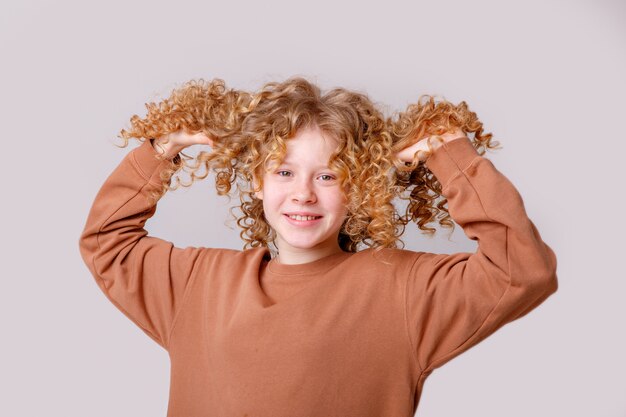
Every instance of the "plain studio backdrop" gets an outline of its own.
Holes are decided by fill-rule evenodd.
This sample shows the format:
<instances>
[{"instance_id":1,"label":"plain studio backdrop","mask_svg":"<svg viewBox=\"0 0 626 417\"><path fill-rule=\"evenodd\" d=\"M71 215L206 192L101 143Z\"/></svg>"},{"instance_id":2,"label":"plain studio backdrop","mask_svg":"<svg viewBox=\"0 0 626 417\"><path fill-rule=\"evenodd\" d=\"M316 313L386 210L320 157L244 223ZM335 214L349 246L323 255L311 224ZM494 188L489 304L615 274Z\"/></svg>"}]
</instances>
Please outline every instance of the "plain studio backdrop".
<instances>
[{"instance_id":1,"label":"plain studio backdrop","mask_svg":"<svg viewBox=\"0 0 626 417\"><path fill-rule=\"evenodd\" d=\"M0 4L1 107L4 178L1 208L2 234L0 416L165 416L169 391L169 356L105 298L79 256L78 239L93 200L101 184L131 148L116 148L117 136L133 114L145 115L144 103L168 97L172 89L191 79L223 78L229 88L258 89L263 83L301 74L326 89L340 86L366 93L388 113L402 110L422 94L437 95L455 103L465 100L503 148L486 154L521 192L528 215L558 257L559 291L535 310L432 373L425 385L417 416L626 416L626 311L624 197L626 85L626 2L581 0L379 2L349 1L178 2L130 1L94 2L29 0ZM191 245L242 248L235 222L229 220L228 208L238 201L216 196L213 177L164 196L147 228L151 234L183 246ZM477 250L459 226L450 241L441 232L431 241L414 226L403 235L407 249L446 253Z\"/></svg>"}]
</instances>

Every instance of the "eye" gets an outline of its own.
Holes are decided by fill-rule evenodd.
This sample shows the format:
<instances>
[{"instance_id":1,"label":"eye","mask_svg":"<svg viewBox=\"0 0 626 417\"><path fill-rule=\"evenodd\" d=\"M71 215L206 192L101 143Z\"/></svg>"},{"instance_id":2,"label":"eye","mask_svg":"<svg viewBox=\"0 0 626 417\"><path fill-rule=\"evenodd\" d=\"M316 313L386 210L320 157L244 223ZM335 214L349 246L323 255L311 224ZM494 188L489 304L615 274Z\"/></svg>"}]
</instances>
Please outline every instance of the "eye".
<instances>
[{"instance_id":1,"label":"eye","mask_svg":"<svg viewBox=\"0 0 626 417\"><path fill-rule=\"evenodd\" d=\"M276 172L277 175L285 177L290 175L292 174L288 171L284 170L280 170Z\"/></svg>"},{"instance_id":2,"label":"eye","mask_svg":"<svg viewBox=\"0 0 626 417\"><path fill-rule=\"evenodd\" d=\"M326 174L322 174L319 178L326 182L327 181L331 181L335 178L333 176Z\"/></svg>"}]
</instances>

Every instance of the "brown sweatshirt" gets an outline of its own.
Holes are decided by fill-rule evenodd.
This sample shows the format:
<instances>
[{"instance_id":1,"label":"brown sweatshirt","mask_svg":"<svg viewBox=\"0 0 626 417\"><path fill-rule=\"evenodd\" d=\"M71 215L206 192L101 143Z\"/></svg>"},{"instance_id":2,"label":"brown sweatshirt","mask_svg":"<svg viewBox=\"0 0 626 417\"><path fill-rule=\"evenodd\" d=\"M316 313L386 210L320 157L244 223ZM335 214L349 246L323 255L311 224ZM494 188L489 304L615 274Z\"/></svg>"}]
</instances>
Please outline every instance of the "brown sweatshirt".
<instances>
[{"instance_id":1,"label":"brown sweatshirt","mask_svg":"<svg viewBox=\"0 0 626 417\"><path fill-rule=\"evenodd\" d=\"M476 253L438 254L395 249L334 254L310 263L295 265L277 264L265 248L239 250L199 247L178 248L171 242L148 235L143 225L157 210L148 201L148 192L159 185L159 173L169 162L158 160L149 140L129 152L104 183L96 196L80 240L80 253L100 288L113 304L170 354L171 383L167 417L225 416L272 417L326 416L391 417L414 416L425 380L433 370L485 339L499 328L531 311L557 290L556 257L527 216L521 196L509 180L487 159L479 155L467 137L445 143L425 162L442 184L450 215L470 239L479 241Z\"/></svg>"}]
</instances>

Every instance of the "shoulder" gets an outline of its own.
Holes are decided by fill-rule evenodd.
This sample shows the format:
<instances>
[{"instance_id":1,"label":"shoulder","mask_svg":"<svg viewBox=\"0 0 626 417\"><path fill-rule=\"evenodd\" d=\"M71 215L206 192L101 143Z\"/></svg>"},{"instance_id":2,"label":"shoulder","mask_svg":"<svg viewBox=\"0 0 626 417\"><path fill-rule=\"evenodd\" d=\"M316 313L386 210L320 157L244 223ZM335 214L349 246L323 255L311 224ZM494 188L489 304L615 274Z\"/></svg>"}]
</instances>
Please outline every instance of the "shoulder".
<instances>
[{"instance_id":1,"label":"shoulder","mask_svg":"<svg viewBox=\"0 0 626 417\"><path fill-rule=\"evenodd\" d=\"M222 248L202 248L206 264L213 264L217 263L222 264L227 263L237 265L241 267L253 263L260 263L265 257L269 257L269 250L264 247L262 247L241 250Z\"/></svg>"},{"instance_id":2,"label":"shoulder","mask_svg":"<svg viewBox=\"0 0 626 417\"><path fill-rule=\"evenodd\" d=\"M353 264L365 266L369 268L379 268L387 270L400 271L408 271L424 253L404 249L390 248L380 248L378 249L368 248L361 251L354 253L350 260Z\"/></svg>"}]
</instances>

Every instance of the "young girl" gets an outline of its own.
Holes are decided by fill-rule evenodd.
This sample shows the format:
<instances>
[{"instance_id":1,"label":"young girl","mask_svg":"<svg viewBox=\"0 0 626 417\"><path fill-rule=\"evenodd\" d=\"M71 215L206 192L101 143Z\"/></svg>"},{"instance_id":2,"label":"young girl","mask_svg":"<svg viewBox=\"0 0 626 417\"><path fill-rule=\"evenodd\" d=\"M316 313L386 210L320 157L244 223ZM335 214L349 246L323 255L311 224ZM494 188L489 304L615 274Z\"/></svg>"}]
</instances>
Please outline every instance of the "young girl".
<instances>
[{"instance_id":1,"label":"young girl","mask_svg":"<svg viewBox=\"0 0 626 417\"><path fill-rule=\"evenodd\" d=\"M268 84L256 93L225 89L222 81L190 82L159 105L149 105L147 118L132 117L132 130L122 132L122 138L146 139L123 159L99 190L80 239L81 256L108 299L171 355L171 387L167 416L413 416L416 410L426 377L434 370L483 340L502 326L528 313L557 290L556 258L526 214L521 197L510 181L477 151L491 145L475 115L462 105L428 102L410 106L397 120L386 119L365 95L338 88L322 95L318 87L300 77ZM245 250L196 247L177 248L170 242L148 235L143 225L156 212L156 201L170 188L173 173L190 166L192 181L206 177L197 173L202 167L214 169L218 193L227 194L234 186L241 199L240 227ZM444 204L448 202L450 215L479 246L476 253L436 254L395 248L402 230L411 221L423 229L438 216L443 226L450 224ZM211 152L200 152L192 166L182 149L194 144L211 145ZM391 200L409 192L406 214L399 217ZM465 133L475 133L473 142Z\"/></svg>"}]
</instances>

